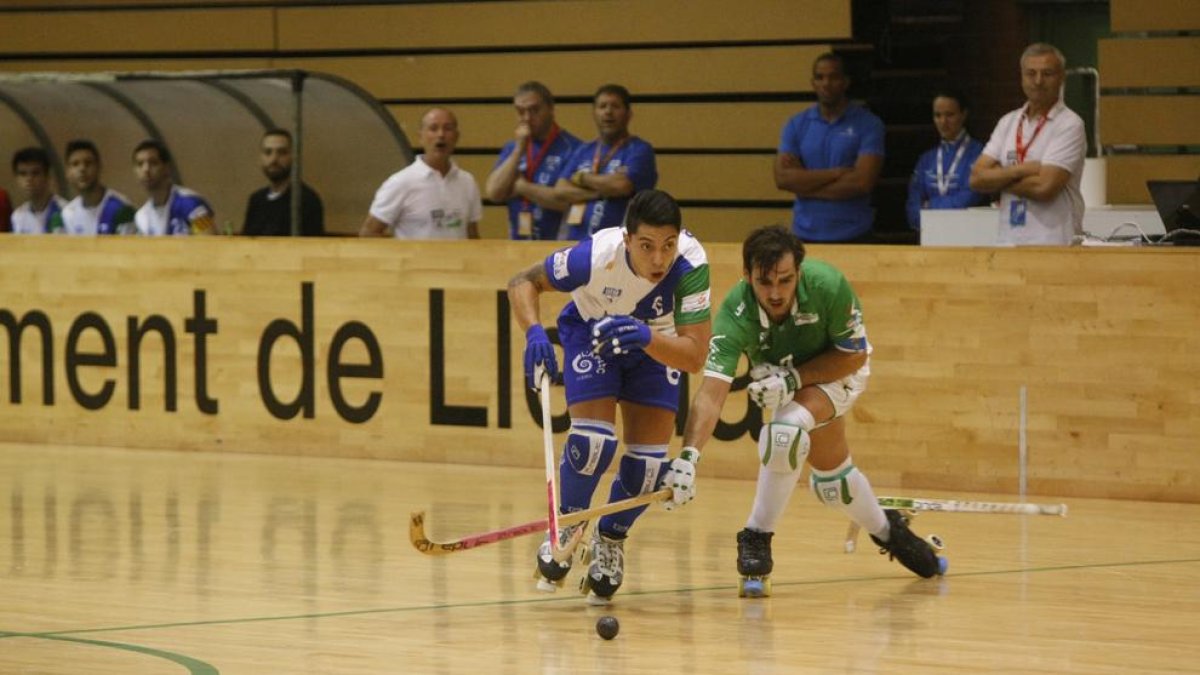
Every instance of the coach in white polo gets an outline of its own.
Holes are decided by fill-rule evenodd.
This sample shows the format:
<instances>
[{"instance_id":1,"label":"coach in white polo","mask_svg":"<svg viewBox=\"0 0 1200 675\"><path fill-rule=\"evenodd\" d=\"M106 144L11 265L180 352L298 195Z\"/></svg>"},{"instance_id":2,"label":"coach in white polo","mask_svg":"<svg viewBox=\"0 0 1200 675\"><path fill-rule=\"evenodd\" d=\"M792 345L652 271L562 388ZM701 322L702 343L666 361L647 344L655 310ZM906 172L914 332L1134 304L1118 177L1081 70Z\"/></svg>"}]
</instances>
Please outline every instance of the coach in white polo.
<instances>
[{"instance_id":1,"label":"coach in white polo","mask_svg":"<svg viewBox=\"0 0 1200 675\"><path fill-rule=\"evenodd\" d=\"M1065 73L1065 59L1059 50L1049 44L1036 43L1026 48L1020 60L1022 88L1028 100L1024 106L1005 115L997 124L988 143L973 167L969 181L971 189L983 193L1001 192L998 239L1000 245L1070 245L1082 231L1084 204L1080 188L1086 145L1085 127L1082 119L1063 104L1061 96Z\"/></svg>"},{"instance_id":2,"label":"coach in white polo","mask_svg":"<svg viewBox=\"0 0 1200 675\"><path fill-rule=\"evenodd\" d=\"M377 190L367 216L359 232L360 236L393 236L404 239L479 239L478 225L482 215L482 204L479 190L473 176L456 165L451 158L459 138L458 122L452 112L443 108L432 108L421 118L420 137L424 151L407 167L389 177Z\"/></svg>"}]
</instances>

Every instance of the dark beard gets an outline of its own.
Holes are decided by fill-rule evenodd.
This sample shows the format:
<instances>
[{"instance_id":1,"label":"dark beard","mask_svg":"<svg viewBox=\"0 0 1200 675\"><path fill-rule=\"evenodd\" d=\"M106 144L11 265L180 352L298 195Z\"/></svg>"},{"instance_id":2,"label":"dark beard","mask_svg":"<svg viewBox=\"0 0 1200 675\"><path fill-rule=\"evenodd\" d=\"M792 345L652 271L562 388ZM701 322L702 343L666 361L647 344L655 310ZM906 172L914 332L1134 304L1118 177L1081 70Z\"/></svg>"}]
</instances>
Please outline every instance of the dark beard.
<instances>
[{"instance_id":1,"label":"dark beard","mask_svg":"<svg viewBox=\"0 0 1200 675\"><path fill-rule=\"evenodd\" d=\"M263 169L265 175L271 182L278 182L286 179L290 177L290 167L286 168L276 168L268 167Z\"/></svg>"}]
</instances>

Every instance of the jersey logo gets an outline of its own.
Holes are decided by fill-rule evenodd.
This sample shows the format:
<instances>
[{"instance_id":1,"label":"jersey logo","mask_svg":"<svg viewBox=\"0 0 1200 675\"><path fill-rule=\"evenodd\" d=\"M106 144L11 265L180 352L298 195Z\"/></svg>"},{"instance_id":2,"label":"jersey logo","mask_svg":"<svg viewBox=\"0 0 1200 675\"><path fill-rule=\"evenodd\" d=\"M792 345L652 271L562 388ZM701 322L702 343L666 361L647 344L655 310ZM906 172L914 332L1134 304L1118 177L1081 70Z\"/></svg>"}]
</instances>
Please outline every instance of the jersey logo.
<instances>
[{"instance_id":1,"label":"jersey logo","mask_svg":"<svg viewBox=\"0 0 1200 675\"><path fill-rule=\"evenodd\" d=\"M818 323L821 320L819 314L813 313L798 313L793 316L793 321L796 326L812 324Z\"/></svg>"},{"instance_id":2,"label":"jersey logo","mask_svg":"<svg viewBox=\"0 0 1200 675\"><path fill-rule=\"evenodd\" d=\"M614 302L622 295L622 289L614 287L607 287L606 285L602 292L605 297L608 298L609 302Z\"/></svg>"},{"instance_id":3,"label":"jersey logo","mask_svg":"<svg viewBox=\"0 0 1200 675\"><path fill-rule=\"evenodd\" d=\"M554 278L557 280L565 279L568 275L568 250L562 250L553 254L553 261L552 265Z\"/></svg>"},{"instance_id":4,"label":"jersey logo","mask_svg":"<svg viewBox=\"0 0 1200 675\"><path fill-rule=\"evenodd\" d=\"M745 303L743 300L737 307L734 312L736 316L740 317L743 313L745 309Z\"/></svg>"}]
</instances>

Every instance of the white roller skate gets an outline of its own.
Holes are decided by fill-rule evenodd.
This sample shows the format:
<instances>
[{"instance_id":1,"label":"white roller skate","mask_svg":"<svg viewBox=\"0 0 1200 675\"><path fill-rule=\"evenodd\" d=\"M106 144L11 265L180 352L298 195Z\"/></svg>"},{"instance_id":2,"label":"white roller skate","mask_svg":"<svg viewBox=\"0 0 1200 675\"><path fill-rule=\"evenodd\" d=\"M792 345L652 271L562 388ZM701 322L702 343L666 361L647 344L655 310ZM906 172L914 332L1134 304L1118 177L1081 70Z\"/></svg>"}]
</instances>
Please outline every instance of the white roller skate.
<instances>
[{"instance_id":1,"label":"white roller skate","mask_svg":"<svg viewBox=\"0 0 1200 675\"><path fill-rule=\"evenodd\" d=\"M586 594L588 603L594 605L603 605L608 604L623 582L624 539L610 537L599 532L598 527L593 533L589 547L583 552L582 561L590 563L587 572L580 581L580 592Z\"/></svg>"},{"instance_id":2,"label":"white roller skate","mask_svg":"<svg viewBox=\"0 0 1200 675\"><path fill-rule=\"evenodd\" d=\"M570 557L561 561L555 561L548 533L538 549L536 558L537 566L534 573L534 577L537 581L537 589L544 592L554 592L564 585L565 579L573 565ZM577 535L588 524L584 522L560 528L558 532L560 550L572 544Z\"/></svg>"}]
</instances>

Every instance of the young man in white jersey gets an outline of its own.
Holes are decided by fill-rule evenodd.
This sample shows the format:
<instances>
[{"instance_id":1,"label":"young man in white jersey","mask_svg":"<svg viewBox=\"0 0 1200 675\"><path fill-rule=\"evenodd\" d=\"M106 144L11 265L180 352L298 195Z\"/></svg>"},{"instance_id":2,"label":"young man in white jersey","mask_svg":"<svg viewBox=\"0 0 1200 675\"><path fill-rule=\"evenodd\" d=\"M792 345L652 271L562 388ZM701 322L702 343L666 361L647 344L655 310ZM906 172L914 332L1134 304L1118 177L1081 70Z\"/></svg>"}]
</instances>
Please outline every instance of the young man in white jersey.
<instances>
[{"instance_id":1,"label":"young man in white jersey","mask_svg":"<svg viewBox=\"0 0 1200 675\"><path fill-rule=\"evenodd\" d=\"M119 192L106 188L100 178L102 168L100 154L95 144L91 140L77 139L67 143L65 155L67 178L78 195L63 208L61 230L67 234L86 235L131 234L135 232L134 221L135 210L129 199ZM52 222L52 230L57 229Z\"/></svg>"},{"instance_id":2,"label":"young man in white jersey","mask_svg":"<svg viewBox=\"0 0 1200 675\"><path fill-rule=\"evenodd\" d=\"M17 151L12 158L12 168L19 190L27 200L15 209L12 215L12 232L23 234L43 234L51 231L51 223L61 230L62 224L61 213L68 201L52 192L49 177L50 159L45 150L39 147L28 147Z\"/></svg>"},{"instance_id":3,"label":"young man in white jersey","mask_svg":"<svg viewBox=\"0 0 1200 675\"><path fill-rule=\"evenodd\" d=\"M681 371L696 372L703 366L710 334L710 293L708 260L701 244L683 228L679 207L667 192L648 190L637 193L629 203L624 226L605 229L572 247L558 251L512 278L507 292L517 321L526 334L525 371L528 384L536 389L543 373L556 376L558 368L554 350L539 318L540 294L553 291L572 293L558 320L558 336L563 347L564 381L571 424L560 464L561 514L587 510L601 478L617 454L616 411L620 406L626 447L607 499L612 503L670 485L675 492L668 509L693 499L692 485L698 453L684 454L671 462L666 456L678 406ZM586 553L591 562L579 586L592 604L606 604L624 581L624 540L644 507L605 516L599 520ZM553 560L549 537L538 551L539 590L554 591L568 573L572 563ZM559 541L570 541L579 525L559 529Z\"/></svg>"},{"instance_id":4,"label":"young man in white jersey","mask_svg":"<svg viewBox=\"0 0 1200 675\"><path fill-rule=\"evenodd\" d=\"M147 139L138 144L133 153L134 173L150 199L136 212L136 224L138 233L145 236L213 234L215 230L213 210L204 197L192 190L175 184L172 169L173 158L166 145L157 140Z\"/></svg>"}]
</instances>

